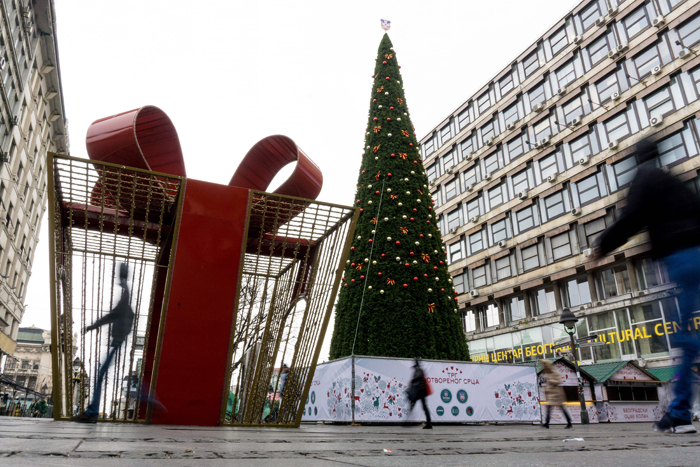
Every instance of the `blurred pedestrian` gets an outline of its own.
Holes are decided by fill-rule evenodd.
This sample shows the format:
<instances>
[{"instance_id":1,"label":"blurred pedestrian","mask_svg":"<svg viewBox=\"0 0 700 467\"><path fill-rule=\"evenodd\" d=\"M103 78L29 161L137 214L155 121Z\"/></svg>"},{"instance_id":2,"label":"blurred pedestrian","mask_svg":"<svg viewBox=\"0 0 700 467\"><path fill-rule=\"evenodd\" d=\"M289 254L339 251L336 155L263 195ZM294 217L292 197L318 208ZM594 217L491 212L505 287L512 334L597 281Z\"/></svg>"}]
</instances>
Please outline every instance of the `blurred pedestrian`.
<instances>
[{"instance_id":1,"label":"blurred pedestrian","mask_svg":"<svg viewBox=\"0 0 700 467\"><path fill-rule=\"evenodd\" d=\"M546 379L545 392L546 414L545 423L541 426L548 429L549 427L551 412L553 406L558 406L562 411L567 421L566 429L572 428L572 423L571 418L563 404L565 400L565 395L563 389L560 385L563 381L561 375L554 368L552 364L549 360L541 360L542 370L541 376Z\"/></svg>"},{"instance_id":2,"label":"blurred pedestrian","mask_svg":"<svg viewBox=\"0 0 700 467\"><path fill-rule=\"evenodd\" d=\"M428 407L425 398L432 393L430 386L420 365L420 359L416 357L414 365L414 373L407 391L407 396L410 402L410 411L412 411L415 404L420 400L426 417L426 425L422 428L427 429L433 429L431 419Z\"/></svg>"},{"instance_id":3,"label":"blurred pedestrian","mask_svg":"<svg viewBox=\"0 0 700 467\"><path fill-rule=\"evenodd\" d=\"M647 140L642 140L637 145L638 169L627 196L627 203L620 218L600 235L593 248L590 257L593 261L626 243L629 238L644 229L648 229L651 242L653 259L660 260L665 264L669 277L681 290L678 298L681 320L679 332L674 335L674 343L683 350L680 377L676 385L675 397L662 420L654 424L654 431L677 433L693 433L698 432L692 423L693 386L692 365L700 350L700 339L696 332L691 331L689 325L699 297L700 275L700 199L677 179L658 167L660 163L657 145Z\"/></svg>"},{"instance_id":4,"label":"blurred pedestrian","mask_svg":"<svg viewBox=\"0 0 700 467\"><path fill-rule=\"evenodd\" d=\"M130 333L132 329L134 314L130 304L130 294L127 282L128 274L128 265L120 262L119 271L120 285L122 289L120 300L114 308L107 314L85 328L85 332L95 330L106 324L111 324L111 344L105 360L100 368L94 390L92 400L87 409L82 413L71 418L72 421L83 423L95 423L98 419L103 380L115 355L122 345Z\"/></svg>"}]
</instances>

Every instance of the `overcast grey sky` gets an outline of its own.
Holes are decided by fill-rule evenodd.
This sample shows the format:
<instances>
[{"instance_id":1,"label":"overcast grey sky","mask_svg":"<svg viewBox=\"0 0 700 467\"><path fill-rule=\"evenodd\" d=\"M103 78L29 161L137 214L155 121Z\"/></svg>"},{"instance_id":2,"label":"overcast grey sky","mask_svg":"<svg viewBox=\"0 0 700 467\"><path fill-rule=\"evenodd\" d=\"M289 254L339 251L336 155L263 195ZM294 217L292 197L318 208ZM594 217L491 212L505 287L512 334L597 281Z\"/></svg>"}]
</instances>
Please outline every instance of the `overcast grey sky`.
<instances>
[{"instance_id":1,"label":"overcast grey sky","mask_svg":"<svg viewBox=\"0 0 700 467\"><path fill-rule=\"evenodd\" d=\"M570 0L351 1L285 1L77 0L55 0L61 73L73 156L86 157L84 134L93 120L149 104L162 108L173 121L179 133L189 177L226 185L248 149L264 136L281 133L290 137L320 166L325 178L319 201L351 205L361 159L376 54L383 32L379 25L382 18L392 21L389 33L400 63L406 98L419 139L424 136L579 2ZM22 324L50 328L47 223L44 219L26 300L29 305Z\"/></svg>"}]
</instances>

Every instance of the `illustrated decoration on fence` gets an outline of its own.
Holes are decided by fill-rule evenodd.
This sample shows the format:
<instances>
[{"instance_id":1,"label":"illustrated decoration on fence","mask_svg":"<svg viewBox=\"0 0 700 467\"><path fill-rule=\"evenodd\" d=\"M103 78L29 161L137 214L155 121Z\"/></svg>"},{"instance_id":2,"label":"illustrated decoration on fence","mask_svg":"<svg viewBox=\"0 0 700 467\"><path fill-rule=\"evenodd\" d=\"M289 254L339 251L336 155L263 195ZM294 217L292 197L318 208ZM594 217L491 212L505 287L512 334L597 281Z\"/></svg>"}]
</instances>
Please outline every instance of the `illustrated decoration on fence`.
<instances>
[{"instance_id":1,"label":"illustrated decoration on fence","mask_svg":"<svg viewBox=\"0 0 700 467\"><path fill-rule=\"evenodd\" d=\"M306 397L340 280L339 266L345 259L358 213L352 208L316 202L322 183L321 171L291 139L278 135L263 139L247 153L228 186L188 179L176 129L163 110L148 106L96 121L88 130L87 147L91 161L60 155L50 155L51 277L55 419L65 419L83 410L94 397L99 370L111 348L115 357L101 381L100 420L196 425L268 423L298 427L303 411L302 399ZM111 327L87 334L84 330L112 308L123 293L118 280L118 263L126 263L128 300L135 317L123 344L114 339ZM296 161L292 175L273 194L265 192L279 169ZM269 391L273 379L280 381L282 363L289 363L282 397ZM183 390L183 381L193 381L191 390Z\"/></svg>"}]
</instances>

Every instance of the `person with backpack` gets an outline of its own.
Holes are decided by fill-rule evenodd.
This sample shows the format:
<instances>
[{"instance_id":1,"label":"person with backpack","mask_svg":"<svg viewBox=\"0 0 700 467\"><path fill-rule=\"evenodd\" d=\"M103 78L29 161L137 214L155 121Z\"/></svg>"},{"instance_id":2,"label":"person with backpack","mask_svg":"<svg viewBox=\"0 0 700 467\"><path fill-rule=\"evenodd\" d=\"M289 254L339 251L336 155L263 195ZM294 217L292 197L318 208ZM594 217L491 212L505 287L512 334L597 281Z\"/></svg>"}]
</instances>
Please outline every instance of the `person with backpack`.
<instances>
[{"instance_id":1,"label":"person with backpack","mask_svg":"<svg viewBox=\"0 0 700 467\"><path fill-rule=\"evenodd\" d=\"M122 290L119 302L110 312L85 328L85 332L95 330L106 324L111 324L111 344L105 360L99 370L91 403L84 412L70 419L82 423L96 423L99 413L103 380L115 355L131 332L134 318L134 314L130 304L130 294L127 281L128 275L128 265L120 262L119 269L120 286Z\"/></svg>"},{"instance_id":2,"label":"person with backpack","mask_svg":"<svg viewBox=\"0 0 700 467\"><path fill-rule=\"evenodd\" d=\"M422 428L427 429L431 429L433 428L429 411L425 398L433 392L425 376L425 374L420 365L420 359L416 357L414 365L414 373L409 385L407 395L410 402L410 411L412 411L414 406L420 399L426 418L426 425Z\"/></svg>"}]
</instances>

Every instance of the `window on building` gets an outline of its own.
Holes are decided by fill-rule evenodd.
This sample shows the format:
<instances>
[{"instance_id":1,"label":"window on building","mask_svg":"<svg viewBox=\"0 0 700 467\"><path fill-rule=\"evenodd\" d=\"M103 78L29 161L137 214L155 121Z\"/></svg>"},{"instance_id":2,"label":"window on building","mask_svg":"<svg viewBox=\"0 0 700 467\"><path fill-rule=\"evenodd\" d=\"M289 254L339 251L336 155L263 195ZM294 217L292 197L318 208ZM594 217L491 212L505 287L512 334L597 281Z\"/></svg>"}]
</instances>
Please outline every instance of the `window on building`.
<instances>
[{"instance_id":1,"label":"window on building","mask_svg":"<svg viewBox=\"0 0 700 467\"><path fill-rule=\"evenodd\" d=\"M661 262L654 261L650 259L643 259L636 263L636 267L638 282L641 289L647 289L670 283L671 282L665 267Z\"/></svg>"},{"instance_id":2,"label":"window on building","mask_svg":"<svg viewBox=\"0 0 700 467\"><path fill-rule=\"evenodd\" d=\"M450 263L454 263L461 260L465 258L461 239L460 241L453 243L449 245Z\"/></svg>"},{"instance_id":3,"label":"window on building","mask_svg":"<svg viewBox=\"0 0 700 467\"><path fill-rule=\"evenodd\" d=\"M486 174L492 174L500 168L502 167L503 159L502 152L503 151L499 150L488 156L483 159L483 164Z\"/></svg>"},{"instance_id":4,"label":"window on building","mask_svg":"<svg viewBox=\"0 0 700 467\"><path fill-rule=\"evenodd\" d=\"M524 59L523 64L526 78L534 73L540 66L539 60L538 56L537 51L534 51Z\"/></svg>"},{"instance_id":5,"label":"window on building","mask_svg":"<svg viewBox=\"0 0 700 467\"><path fill-rule=\"evenodd\" d=\"M472 272L473 273L474 287L477 288L482 287L487 285L486 267L485 265L473 269Z\"/></svg>"},{"instance_id":6,"label":"window on building","mask_svg":"<svg viewBox=\"0 0 700 467\"><path fill-rule=\"evenodd\" d=\"M508 321L513 322L519 321L526 318L524 295L520 295L509 299L504 301L506 310L506 316L508 317Z\"/></svg>"},{"instance_id":7,"label":"window on building","mask_svg":"<svg viewBox=\"0 0 700 467\"><path fill-rule=\"evenodd\" d=\"M700 16L696 16L690 20L685 22L677 28L678 34L683 45L691 48L700 43Z\"/></svg>"},{"instance_id":8,"label":"window on building","mask_svg":"<svg viewBox=\"0 0 700 467\"><path fill-rule=\"evenodd\" d=\"M645 5L642 5L636 10L624 18L623 23L625 30L626 30L628 39L631 39L640 33L645 29L650 26L650 22L647 16Z\"/></svg>"},{"instance_id":9,"label":"window on building","mask_svg":"<svg viewBox=\"0 0 700 467\"><path fill-rule=\"evenodd\" d=\"M671 91L669 86L667 86L654 93L644 99L644 104L646 107L649 118L653 118L664 117L674 112L675 111L675 107Z\"/></svg>"},{"instance_id":10,"label":"window on building","mask_svg":"<svg viewBox=\"0 0 700 467\"><path fill-rule=\"evenodd\" d=\"M656 386L608 386L607 388L608 401L659 401L658 390Z\"/></svg>"},{"instance_id":11,"label":"window on building","mask_svg":"<svg viewBox=\"0 0 700 467\"><path fill-rule=\"evenodd\" d=\"M533 204L526 208L516 212L515 215L518 231L518 233L522 233L536 226L535 209L535 205Z\"/></svg>"},{"instance_id":12,"label":"window on building","mask_svg":"<svg viewBox=\"0 0 700 467\"><path fill-rule=\"evenodd\" d=\"M471 255L475 254L483 250L484 248L483 236L482 231L479 231L470 235L468 238L470 248L469 249Z\"/></svg>"},{"instance_id":13,"label":"window on building","mask_svg":"<svg viewBox=\"0 0 700 467\"><path fill-rule=\"evenodd\" d=\"M590 289L586 276L582 276L568 281L566 283L566 304L571 307L578 306L591 302Z\"/></svg>"},{"instance_id":14,"label":"window on building","mask_svg":"<svg viewBox=\"0 0 700 467\"><path fill-rule=\"evenodd\" d=\"M565 258L571 256L572 250L570 240L569 231L550 238L551 239L552 253L554 261L557 261Z\"/></svg>"},{"instance_id":15,"label":"window on building","mask_svg":"<svg viewBox=\"0 0 700 467\"><path fill-rule=\"evenodd\" d=\"M592 149L591 133L587 133L576 139L570 142L569 145L572 155L574 161L577 161L583 158L591 156L593 152Z\"/></svg>"},{"instance_id":16,"label":"window on building","mask_svg":"<svg viewBox=\"0 0 700 467\"><path fill-rule=\"evenodd\" d=\"M528 172L527 168L512 176L513 189L514 193L518 194L519 193L529 189Z\"/></svg>"},{"instance_id":17,"label":"window on building","mask_svg":"<svg viewBox=\"0 0 700 467\"><path fill-rule=\"evenodd\" d=\"M606 228L606 224L605 217L601 217L592 221L585 223L583 227L585 235L585 245L589 246L593 245L595 241Z\"/></svg>"},{"instance_id":18,"label":"window on building","mask_svg":"<svg viewBox=\"0 0 700 467\"><path fill-rule=\"evenodd\" d=\"M509 255L496 260L495 263L497 276L497 280L502 280L512 276L511 270L511 264Z\"/></svg>"},{"instance_id":19,"label":"window on building","mask_svg":"<svg viewBox=\"0 0 700 467\"><path fill-rule=\"evenodd\" d=\"M481 215L480 198L475 198L475 199L467 203L466 207L467 215L467 219L471 220L472 219Z\"/></svg>"},{"instance_id":20,"label":"window on building","mask_svg":"<svg viewBox=\"0 0 700 467\"><path fill-rule=\"evenodd\" d=\"M556 154L543 158L538 162L540 167L542 180L547 180L548 177L559 173L559 167L558 169Z\"/></svg>"},{"instance_id":21,"label":"window on building","mask_svg":"<svg viewBox=\"0 0 700 467\"><path fill-rule=\"evenodd\" d=\"M658 142L657 144L661 166L672 166L686 159L691 155L697 155L697 150L691 132L687 126L685 129L670 136Z\"/></svg>"},{"instance_id":22,"label":"window on building","mask_svg":"<svg viewBox=\"0 0 700 467\"><path fill-rule=\"evenodd\" d=\"M461 273L453 276L453 285L455 290L458 294L462 294L466 292L467 282L465 273Z\"/></svg>"},{"instance_id":23,"label":"window on building","mask_svg":"<svg viewBox=\"0 0 700 467\"><path fill-rule=\"evenodd\" d=\"M541 141L548 138L552 136L553 132L551 126L549 118L545 118L534 125L533 129L535 134L535 141Z\"/></svg>"},{"instance_id":24,"label":"window on building","mask_svg":"<svg viewBox=\"0 0 700 467\"><path fill-rule=\"evenodd\" d=\"M491 92L487 91L485 93L480 96L477 100L477 105L479 112L480 115L484 113L491 105L490 93Z\"/></svg>"},{"instance_id":25,"label":"window on building","mask_svg":"<svg viewBox=\"0 0 700 467\"><path fill-rule=\"evenodd\" d=\"M586 30L596 23L595 22L602 14L599 5L599 1L593 1L579 13L579 17L582 23L584 30Z\"/></svg>"},{"instance_id":26,"label":"window on building","mask_svg":"<svg viewBox=\"0 0 700 467\"><path fill-rule=\"evenodd\" d=\"M447 214L448 230L450 230L460 227L462 225L460 217L460 208L458 208Z\"/></svg>"},{"instance_id":27,"label":"window on building","mask_svg":"<svg viewBox=\"0 0 700 467\"><path fill-rule=\"evenodd\" d=\"M620 141L631 134L631 130L629 125L627 112L623 111L603 123L607 135L608 141Z\"/></svg>"},{"instance_id":28,"label":"window on building","mask_svg":"<svg viewBox=\"0 0 700 467\"><path fill-rule=\"evenodd\" d=\"M461 141L460 147L461 153L463 157L465 157L475 152L474 142L474 138L473 136L469 136L469 137L462 142Z\"/></svg>"},{"instance_id":29,"label":"window on building","mask_svg":"<svg viewBox=\"0 0 700 467\"><path fill-rule=\"evenodd\" d=\"M30 362L28 361L22 361L21 366L22 369L29 369L30 365Z\"/></svg>"},{"instance_id":30,"label":"window on building","mask_svg":"<svg viewBox=\"0 0 700 467\"><path fill-rule=\"evenodd\" d=\"M491 303L485 307L482 316L486 317L485 318L486 322L484 327L490 327L499 325L500 321L499 310L495 303Z\"/></svg>"},{"instance_id":31,"label":"window on building","mask_svg":"<svg viewBox=\"0 0 700 467\"><path fill-rule=\"evenodd\" d=\"M558 68L555 73L558 85L558 87L562 89L567 88L568 84L576 80L576 72L573 59L565 64Z\"/></svg>"},{"instance_id":32,"label":"window on building","mask_svg":"<svg viewBox=\"0 0 700 467\"><path fill-rule=\"evenodd\" d=\"M509 71L504 77L499 80L499 85L501 96L504 96L514 88L513 73Z\"/></svg>"},{"instance_id":33,"label":"window on building","mask_svg":"<svg viewBox=\"0 0 700 467\"><path fill-rule=\"evenodd\" d=\"M568 39L566 33L566 29L567 28L563 27L555 32L549 39L550 45L552 49L552 54L555 56L560 52L565 49L568 44Z\"/></svg>"},{"instance_id":34,"label":"window on building","mask_svg":"<svg viewBox=\"0 0 700 467\"><path fill-rule=\"evenodd\" d=\"M478 181L477 176L477 165L473 165L470 169L465 170L462 174L463 184L463 191L466 191L468 186L473 185Z\"/></svg>"},{"instance_id":35,"label":"window on building","mask_svg":"<svg viewBox=\"0 0 700 467\"><path fill-rule=\"evenodd\" d=\"M523 262L523 270L526 271L539 267L539 259L538 248L536 244L525 248L521 250Z\"/></svg>"},{"instance_id":36,"label":"window on building","mask_svg":"<svg viewBox=\"0 0 700 467\"><path fill-rule=\"evenodd\" d=\"M439 133L440 134L440 138L441 144L444 144L451 139L452 135L452 123L450 122L441 129Z\"/></svg>"},{"instance_id":37,"label":"window on building","mask_svg":"<svg viewBox=\"0 0 700 467\"><path fill-rule=\"evenodd\" d=\"M580 118L584 115L584 110L581 96L572 99L561 107L564 113L564 119L566 124L569 125L571 124L574 118Z\"/></svg>"},{"instance_id":38,"label":"window on building","mask_svg":"<svg viewBox=\"0 0 700 467\"><path fill-rule=\"evenodd\" d=\"M464 328L465 332L472 332L476 330L476 321L475 316L473 310L470 310L464 314L463 317ZM470 345L470 350L472 345L474 341L473 341L469 343ZM472 354L470 351L470 355L476 355Z\"/></svg>"},{"instance_id":39,"label":"window on building","mask_svg":"<svg viewBox=\"0 0 700 467\"><path fill-rule=\"evenodd\" d=\"M20 162L18 168L16 176L17 176L17 179L21 181L22 175L23 174L24 166L22 162Z\"/></svg>"},{"instance_id":40,"label":"window on building","mask_svg":"<svg viewBox=\"0 0 700 467\"><path fill-rule=\"evenodd\" d=\"M533 294L535 304L535 308L538 315L542 315L548 313L557 311L554 289L553 285L549 285L549 286L536 290Z\"/></svg>"},{"instance_id":41,"label":"window on building","mask_svg":"<svg viewBox=\"0 0 700 467\"><path fill-rule=\"evenodd\" d=\"M507 144L508 154L511 161L522 155L525 151L524 142L524 136L520 135L512 140Z\"/></svg>"},{"instance_id":42,"label":"window on building","mask_svg":"<svg viewBox=\"0 0 700 467\"><path fill-rule=\"evenodd\" d=\"M531 108L538 104L546 101L545 84L543 83L533 89L527 93Z\"/></svg>"},{"instance_id":43,"label":"window on building","mask_svg":"<svg viewBox=\"0 0 700 467\"><path fill-rule=\"evenodd\" d=\"M454 179L445 185L445 198L446 202L452 199L460 193L458 192L459 186L459 181L456 176Z\"/></svg>"},{"instance_id":44,"label":"window on building","mask_svg":"<svg viewBox=\"0 0 700 467\"><path fill-rule=\"evenodd\" d=\"M598 39L590 44L587 48L590 59L592 67L607 57L608 52L611 50L611 45L607 34L605 34Z\"/></svg>"},{"instance_id":45,"label":"window on building","mask_svg":"<svg viewBox=\"0 0 700 467\"><path fill-rule=\"evenodd\" d=\"M508 201L507 192L507 188L505 183L501 183L501 184L487 191L487 197L489 204L489 211L500 205Z\"/></svg>"},{"instance_id":46,"label":"window on building","mask_svg":"<svg viewBox=\"0 0 700 467\"><path fill-rule=\"evenodd\" d=\"M634 343L637 348L638 357L645 358L661 356L660 354L668 355L669 347L667 339L665 335L660 335L655 330L663 326L664 322L660 302L652 302L641 305L632 306L628 309L631 326L632 335L637 336L651 336L643 338L637 337Z\"/></svg>"},{"instance_id":47,"label":"window on building","mask_svg":"<svg viewBox=\"0 0 700 467\"><path fill-rule=\"evenodd\" d=\"M517 122L520 118L518 106L517 102L504 110L503 114L506 127L511 123Z\"/></svg>"},{"instance_id":48,"label":"window on building","mask_svg":"<svg viewBox=\"0 0 700 467\"><path fill-rule=\"evenodd\" d=\"M625 188L631 184L637 171L637 162L635 156L631 156L623 160L612 164L612 168L618 189Z\"/></svg>"},{"instance_id":49,"label":"window on building","mask_svg":"<svg viewBox=\"0 0 700 467\"><path fill-rule=\"evenodd\" d=\"M543 201L544 203L545 213L548 221L565 214L566 210L564 198L565 194L564 189L547 197Z\"/></svg>"},{"instance_id":50,"label":"window on building","mask_svg":"<svg viewBox=\"0 0 700 467\"><path fill-rule=\"evenodd\" d=\"M602 294L601 293L602 298L606 299L614 297L620 295L620 292L618 290L618 285L615 276L615 272L613 268L603 270L598 273L598 278L600 287Z\"/></svg>"},{"instance_id":51,"label":"window on building","mask_svg":"<svg viewBox=\"0 0 700 467\"><path fill-rule=\"evenodd\" d=\"M426 174L430 182L438 178L440 174L439 167L439 163L436 162L428 167L426 170Z\"/></svg>"},{"instance_id":52,"label":"window on building","mask_svg":"<svg viewBox=\"0 0 700 467\"><path fill-rule=\"evenodd\" d=\"M632 59L639 78L640 80L649 75L650 75L654 67L663 65L662 64L658 48L655 44L639 54Z\"/></svg>"},{"instance_id":53,"label":"window on building","mask_svg":"<svg viewBox=\"0 0 700 467\"><path fill-rule=\"evenodd\" d=\"M470 116L469 109L468 107L461 112L458 117L457 116L459 129L460 131L468 126L470 122Z\"/></svg>"},{"instance_id":54,"label":"window on building","mask_svg":"<svg viewBox=\"0 0 700 467\"><path fill-rule=\"evenodd\" d=\"M432 136L429 140L424 143L423 142L422 148L424 152L425 157L426 157L433 153L437 148L437 142L436 137Z\"/></svg>"},{"instance_id":55,"label":"window on building","mask_svg":"<svg viewBox=\"0 0 700 467\"><path fill-rule=\"evenodd\" d=\"M507 217L495 223L490 226L492 233L492 244L498 244L500 241L505 240L509 237L507 229Z\"/></svg>"},{"instance_id":56,"label":"window on building","mask_svg":"<svg viewBox=\"0 0 700 467\"><path fill-rule=\"evenodd\" d=\"M482 139L485 143L487 139L494 138L498 133L498 124L497 119L493 119L482 127L480 128Z\"/></svg>"},{"instance_id":57,"label":"window on building","mask_svg":"<svg viewBox=\"0 0 700 467\"><path fill-rule=\"evenodd\" d=\"M577 182L574 184L575 192L578 196L581 207L599 199L606 194L605 184L602 173L598 172Z\"/></svg>"},{"instance_id":58,"label":"window on building","mask_svg":"<svg viewBox=\"0 0 700 467\"><path fill-rule=\"evenodd\" d=\"M618 79L617 72L613 72L603 78L595 84L596 88L599 98L601 105L611 99L612 95L617 92L617 93L621 93L621 87Z\"/></svg>"},{"instance_id":59,"label":"window on building","mask_svg":"<svg viewBox=\"0 0 700 467\"><path fill-rule=\"evenodd\" d=\"M454 152L450 152L441 158L441 160L443 167L444 172L447 172L451 167L455 165L455 158L456 154Z\"/></svg>"}]
</instances>

